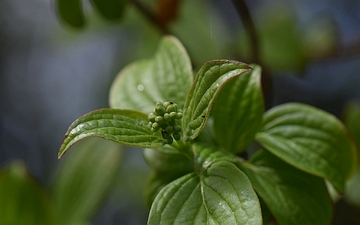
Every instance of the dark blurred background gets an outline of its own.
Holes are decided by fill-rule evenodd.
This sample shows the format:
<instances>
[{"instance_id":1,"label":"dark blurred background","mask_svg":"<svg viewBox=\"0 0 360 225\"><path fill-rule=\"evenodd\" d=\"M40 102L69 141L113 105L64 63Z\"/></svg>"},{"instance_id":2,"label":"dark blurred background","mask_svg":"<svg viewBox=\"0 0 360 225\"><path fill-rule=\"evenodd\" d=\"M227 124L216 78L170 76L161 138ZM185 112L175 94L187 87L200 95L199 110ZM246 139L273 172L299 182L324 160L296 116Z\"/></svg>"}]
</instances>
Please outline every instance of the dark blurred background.
<instances>
[{"instance_id":1,"label":"dark blurred background","mask_svg":"<svg viewBox=\"0 0 360 225\"><path fill-rule=\"evenodd\" d=\"M68 27L58 20L53 0L0 0L0 108L1 112L0 137L0 167L15 159L20 159L24 161L32 174L45 186L49 186L58 164L57 152L67 127L78 117L92 110L108 106L108 93L111 83L121 68L133 60L150 56L154 52L161 33L131 6L123 21L109 23L93 12L88 3L84 3L89 19L86 27L79 30ZM248 5L258 31L260 47L260 57L267 74L272 78L272 105L293 101L302 102L317 106L332 113L341 118L344 107L351 101L360 102L360 0L299 0L246 1ZM218 58L240 59L251 64L246 31L231 1L183 0L178 6L176 19L168 25L170 31L183 42L193 60L195 69L199 68L205 61ZM128 191L126 182L131 182L131 178L119 183L93 219L91 224L144 224L147 217L147 209L142 200L142 192L128 195L118 193ZM360 209L341 200L336 206L335 224L360 224ZM133 168L137 168L140 181L139 186L149 171L142 159L141 151L134 149L126 149L123 170L125 174ZM158 1L143 1L150 6ZM138 196L138 200L134 200L132 196Z\"/></svg>"}]
</instances>

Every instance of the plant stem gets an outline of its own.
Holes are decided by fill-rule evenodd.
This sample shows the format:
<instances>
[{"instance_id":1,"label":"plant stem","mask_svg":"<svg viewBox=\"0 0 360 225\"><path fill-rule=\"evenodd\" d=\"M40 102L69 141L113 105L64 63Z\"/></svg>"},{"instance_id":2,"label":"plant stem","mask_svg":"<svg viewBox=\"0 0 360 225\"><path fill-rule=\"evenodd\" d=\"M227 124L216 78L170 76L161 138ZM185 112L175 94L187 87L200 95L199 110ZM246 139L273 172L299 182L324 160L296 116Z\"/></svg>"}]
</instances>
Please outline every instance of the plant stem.
<instances>
[{"instance_id":1,"label":"plant stem","mask_svg":"<svg viewBox=\"0 0 360 225\"><path fill-rule=\"evenodd\" d=\"M251 55L249 57L251 62L258 63L260 63L260 51L258 38L257 31L249 10L247 6L243 0L232 0L233 3L236 9L244 27L246 33L247 33L250 45L250 53Z\"/></svg>"},{"instance_id":2,"label":"plant stem","mask_svg":"<svg viewBox=\"0 0 360 225\"><path fill-rule=\"evenodd\" d=\"M250 45L250 53L249 60L254 63L257 63L263 67L263 71L261 79L262 83L263 92L265 100L265 105L266 109L271 108L273 100L272 81L272 77L267 73L266 69L262 64L260 55L260 44L256 27L254 21L248 8L244 1L245 0L232 0L233 3L236 9L244 27L246 33L247 33Z\"/></svg>"},{"instance_id":3,"label":"plant stem","mask_svg":"<svg viewBox=\"0 0 360 225\"><path fill-rule=\"evenodd\" d=\"M178 140L180 141L175 141L172 143L172 147L173 147L179 151L179 152L183 154L191 161L195 160L194 159L194 153L193 155L191 144L189 142L185 142L182 140Z\"/></svg>"},{"instance_id":4,"label":"plant stem","mask_svg":"<svg viewBox=\"0 0 360 225\"><path fill-rule=\"evenodd\" d=\"M146 7L141 1L137 0L131 0L131 3L144 15L147 20L151 23L163 34L170 34L170 31L166 28L168 27L163 26L153 12Z\"/></svg>"}]
</instances>

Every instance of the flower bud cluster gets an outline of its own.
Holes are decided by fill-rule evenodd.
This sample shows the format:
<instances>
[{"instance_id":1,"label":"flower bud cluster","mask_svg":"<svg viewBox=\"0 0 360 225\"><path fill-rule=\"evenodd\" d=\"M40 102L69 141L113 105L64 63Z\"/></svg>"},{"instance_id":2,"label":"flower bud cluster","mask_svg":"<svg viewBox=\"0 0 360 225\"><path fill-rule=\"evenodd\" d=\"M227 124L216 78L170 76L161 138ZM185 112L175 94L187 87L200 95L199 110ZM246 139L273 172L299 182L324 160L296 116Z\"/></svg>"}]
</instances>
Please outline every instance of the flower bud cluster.
<instances>
[{"instance_id":1,"label":"flower bud cluster","mask_svg":"<svg viewBox=\"0 0 360 225\"><path fill-rule=\"evenodd\" d=\"M181 109L179 110L176 103L170 102L156 102L156 106L152 113L148 114L149 124L152 132L156 132L161 130L162 136L167 142L167 143L172 145L173 139L180 140L181 136L180 134L181 130L181 126L177 124L177 120L181 119L183 116Z\"/></svg>"}]
</instances>

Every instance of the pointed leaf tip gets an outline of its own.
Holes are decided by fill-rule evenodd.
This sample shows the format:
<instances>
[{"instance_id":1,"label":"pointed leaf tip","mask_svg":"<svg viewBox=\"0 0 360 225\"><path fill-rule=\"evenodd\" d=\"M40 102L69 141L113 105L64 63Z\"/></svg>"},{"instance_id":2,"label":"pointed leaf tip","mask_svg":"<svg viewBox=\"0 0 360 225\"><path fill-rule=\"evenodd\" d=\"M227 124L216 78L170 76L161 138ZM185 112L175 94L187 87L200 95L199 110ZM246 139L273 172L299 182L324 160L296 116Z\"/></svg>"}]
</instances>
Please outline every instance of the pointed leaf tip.
<instances>
[{"instance_id":1,"label":"pointed leaf tip","mask_svg":"<svg viewBox=\"0 0 360 225\"><path fill-rule=\"evenodd\" d=\"M241 75L253 69L250 66L241 62L230 60L214 60L206 63L200 70L195 78L195 80L188 94L184 109L183 127L184 129L184 137L186 141L192 140L196 138L204 127L216 97L223 85L232 78Z\"/></svg>"},{"instance_id":2,"label":"pointed leaf tip","mask_svg":"<svg viewBox=\"0 0 360 225\"><path fill-rule=\"evenodd\" d=\"M102 138L126 145L144 148L153 148L162 146L166 143L159 133L153 133L148 125L147 115L143 113L131 110L111 109L99 109L101 110L96 110L84 115L73 122L66 133L58 154L59 158L74 144L82 139L93 136Z\"/></svg>"}]
</instances>

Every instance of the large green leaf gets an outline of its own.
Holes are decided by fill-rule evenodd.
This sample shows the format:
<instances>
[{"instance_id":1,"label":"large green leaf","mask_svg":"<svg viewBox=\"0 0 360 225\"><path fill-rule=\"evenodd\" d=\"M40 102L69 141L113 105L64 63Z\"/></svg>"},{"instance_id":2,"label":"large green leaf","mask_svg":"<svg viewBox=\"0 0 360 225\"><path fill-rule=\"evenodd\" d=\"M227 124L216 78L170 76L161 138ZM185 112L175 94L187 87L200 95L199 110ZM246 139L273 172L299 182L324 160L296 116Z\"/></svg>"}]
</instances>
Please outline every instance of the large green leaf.
<instances>
[{"instance_id":1,"label":"large green leaf","mask_svg":"<svg viewBox=\"0 0 360 225\"><path fill-rule=\"evenodd\" d=\"M342 123L334 116L319 109L304 104L296 103L289 103L275 107L267 112L264 117L262 131L256 135L256 140L268 150L283 160L300 169L315 175L328 179L338 191L343 192L344 190L345 181L350 178L356 168L357 163L355 147L349 138Z\"/></svg>"},{"instance_id":2,"label":"large green leaf","mask_svg":"<svg viewBox=\"0 0 360 225\"><path fill-rule=\"evenodd\" d=\"M146 203L149 208L150 208L154 200L157 195L161 190L163 188L170 183L175 180L187 174L188 173L179 172L177 171L173 172L169 171L168 173L166 172L155 172L151 173L144 188L144 194Z\"/></svg>"},{"instance_id":3,"label":"large green leaf","mask_svg":"<svg viewBox=\"0 0 360 225\"><path fill-rule=\"evenodd\" d=\"M175 37L167 36L163 38L153 59L135 62L124 68L119 74L113 84L110 91L110 104L112 108L132 109L148 113L152 111L155 106L155 101L170 101L175 102L181 110L184 105L186 96L191 86L193 79L191 63L186 51L179 41Z\"/></svg>"},{"instance_id":4,"label":"large green leaf","mask_svg":"<svg viewBox=\"0 0 360 225\"><path fill-rule=\"evenodd\" d=\"M165 144L165 141L159 133L153 134L153 133L148 125L148 119L146 114L137 111L116 109L99 109L101 110L96 110L84 115L73 122L66 133L59 151L59 158L75 143L87 137L95 136L127 145L146 148L147 147L159 147Z\"/></svg>"},{"instance_id":5,"label":"large green leaf","mask_svg":"<svg viewBox=\"0 0 360 225\"><path fill-rule=\"evenodd\" d=\"M242 172L232 163L225 161L218 161L208 166L204 173L199 176L195 173L191 173L180 178L171 183L162 189L155 199L150 211L149 220L149 224L211 224L241 224L243 225L262 224L262 219L259 201L246 175Z\"/></svg>"},{"instance_id":6,"label":"large green leaf","mask_svg":"<svg viewBox=\"0 0 360 225\"><path fill-rule=\"evenodd\" d=\"M57 10L60 18L62 20L69 25L76 28L80 28L84 26L85 24L85 18L82 6L82 1L80 0L57 0L56 3Z\"/></svg>"},{"instance_id":7,"label":"large green leaf","mask_svg":"<svg viewBox=\"0 0 360 225\"><path fill-rule=\"evenodd\" d=\"M332 216L332 203L325 184L324 180L320 178L301 171L291 166L273 155L267 151L261 151L254 156L249 163L243 163L243 170L249 178L255 190L264 201L276 219L279 224L288 225L326 225L330 223Z\"/></svg>"},{"instance_id":8,"label":"large green leaf","mask_svg":"<svg viewBox=\"0 0 360 225\"><path fill-rule=\"evenodd\" d=\"M185 141L192 140L196 138L204 127L215 99L221 88L229 79L247 72L251 70L251 66L240 62L228 60L216 60L205 63L196 76L195 80L187 97L184 109L183 125Z\"/></svg>"},{"instance_id":9,"label":"large green leaf","mask_svg":"<svg viewBox=\"0 0 360 225\"><path fill-rule=\"evenodd\" d=\"M100 14L105 18L109 20L117 20L121 18L123 14L123 13L127 0L91 0L91 2Z\"/></svg>"},{"instance_id":10,"label":"large green leaf","mask_svg":"<svg viewBox=\"0 0 360 225\"><path fill-rule=\"evenodd\" d=\"M78 143L74 147L76 151L72 151L68 156L64 158L59 168L52 187L56 208L56 212L57 224L61 225L66 224L86 224L100 207L105 198L109 193L114 184L119 177L119 169L121 165L122 155L121 145L98 138L90 138Z\"/></svg>"},{"instance_id":11,"label":"large green leaf","mask_svg":"<svg viewBox=\"0 0 360 225\"><path fill-rule=\"evenodd\" d=\"M238 153L243 151L253 142L255 134L260 128L264 109L260 78L261 72L261 68L258 66L253 66L254 70L250 72L241 75L231 80L224 85L219 94L213 108L212 114L214 118L214 124L217 141L222 147L231 152Z\"/></svg>"},{"instance_id":12,"label":"large green leaf","mask_svg":"<svg viewBox=\"0 0 360 225\"><path fill-rule=\"evenodd\" d=\"M38 225L53 224L53 206L50 201L48 194L45 192L44 187L40 186L39 182L34 179L27 170L25 166L22 162L16 161L1 171L0 172L0 224L9 225L25 224L28 225Z\"/></svg>"}]
</instances>

